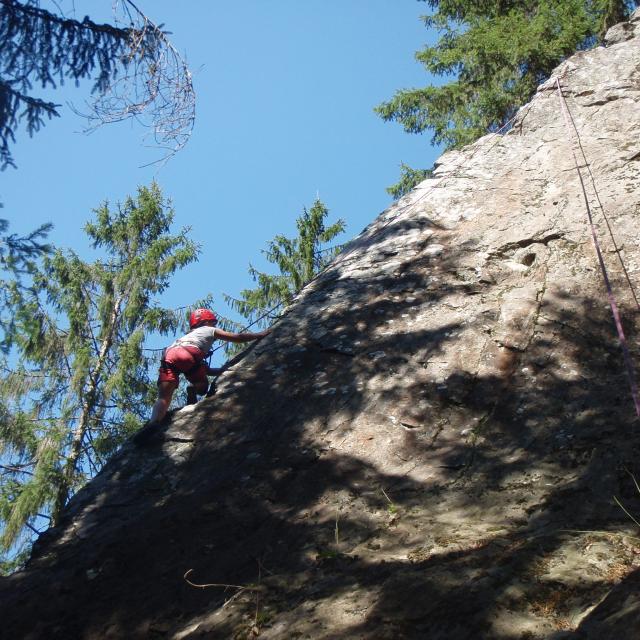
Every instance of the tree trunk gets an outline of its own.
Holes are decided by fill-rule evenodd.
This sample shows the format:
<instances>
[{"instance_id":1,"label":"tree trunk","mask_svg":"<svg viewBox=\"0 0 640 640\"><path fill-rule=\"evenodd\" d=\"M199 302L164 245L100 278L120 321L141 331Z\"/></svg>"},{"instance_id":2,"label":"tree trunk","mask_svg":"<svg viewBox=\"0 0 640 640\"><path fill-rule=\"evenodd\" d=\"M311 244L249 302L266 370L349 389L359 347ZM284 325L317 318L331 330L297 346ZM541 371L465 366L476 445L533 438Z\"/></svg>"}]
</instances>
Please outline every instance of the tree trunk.
<instances>
[{"instance_id":1,"label":"tree trunk","mask_svg":"<svg viewBox=\"0 0 640 640\"><path fill-rule=\"evenodd\" d=\"M64 465L52 512L52 526L58 524L62 511L68 500L77 466L82 450L82 445L89 421L94 407L98 385L105 361L113 342L113 336L120 309L124 296L120 296L115 302L109 323L109 329L102 342L95 366L89 377L89 385L86 392L81 414L73 433L73 437L69 454Z\"/></svg>"}]
</instances>

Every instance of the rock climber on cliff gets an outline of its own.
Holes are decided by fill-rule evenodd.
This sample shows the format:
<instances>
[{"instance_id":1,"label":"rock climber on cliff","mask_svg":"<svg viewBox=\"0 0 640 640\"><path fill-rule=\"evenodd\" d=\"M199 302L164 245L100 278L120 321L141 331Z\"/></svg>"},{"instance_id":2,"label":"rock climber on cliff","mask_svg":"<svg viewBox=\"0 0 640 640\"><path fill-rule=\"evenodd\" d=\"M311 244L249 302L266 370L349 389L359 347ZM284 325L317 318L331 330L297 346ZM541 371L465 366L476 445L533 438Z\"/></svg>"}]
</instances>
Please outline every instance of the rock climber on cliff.
<instances>
[{"instance_id":1,"label":"rock climber on cliff","mask_svg":"<svg viewBox=\"0 0 640 640\"><path fill-rule=\"evenodd\" d=\"M219 375L223 370L209 367L204 361L209 353L214 340L219 339L231 342L241 343L256 340L268 334L268 330L256 333L234 333L217 328L217 316L211 311L203 308L194 310L190 315L189 322L190 331L175 341L163 351L158 380L158 398L153 407L148 426L156 425L162 421L168 411L173 395L179 384L179 377L181 372L191 384L187 388L187 404L194 404L197 400L197 396L206 394L208 389L208 375Z\"/></svg>"}]
</instances>

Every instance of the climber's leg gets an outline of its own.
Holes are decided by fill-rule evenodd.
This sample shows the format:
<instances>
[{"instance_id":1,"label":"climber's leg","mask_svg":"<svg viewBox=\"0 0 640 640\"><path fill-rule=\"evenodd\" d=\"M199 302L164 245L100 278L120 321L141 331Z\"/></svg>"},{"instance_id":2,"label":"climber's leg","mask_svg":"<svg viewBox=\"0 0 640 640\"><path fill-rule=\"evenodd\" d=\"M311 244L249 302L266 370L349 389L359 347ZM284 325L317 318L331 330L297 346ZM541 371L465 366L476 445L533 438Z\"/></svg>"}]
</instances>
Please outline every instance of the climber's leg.
<instances>
[{"instance_id":1,"label":"climber's leg","mask_svg":"<svg viewBox=\"0 0 640 640\"><path fill-rule=\"evenodd\" d=\"M206 394L208 390L208 384L207 369L206 365L203 363L197 370L187 373L186 376L187 380L191 383L187 388L187 404L195 404L197 401L197 396Z\"/></svg>"},{"instance_id":2,"label":"climber's leg","mask_svg":"<svg viewBox=\"0 0 640 640\"><path fill-rule=\"evenodd\" d=\"M158 380L158 398L153 407L149 423L157 424L162 421L166 414L171 403L174 392L178 385L177 381L167 380Z\"/></svg>"}]
</instances>

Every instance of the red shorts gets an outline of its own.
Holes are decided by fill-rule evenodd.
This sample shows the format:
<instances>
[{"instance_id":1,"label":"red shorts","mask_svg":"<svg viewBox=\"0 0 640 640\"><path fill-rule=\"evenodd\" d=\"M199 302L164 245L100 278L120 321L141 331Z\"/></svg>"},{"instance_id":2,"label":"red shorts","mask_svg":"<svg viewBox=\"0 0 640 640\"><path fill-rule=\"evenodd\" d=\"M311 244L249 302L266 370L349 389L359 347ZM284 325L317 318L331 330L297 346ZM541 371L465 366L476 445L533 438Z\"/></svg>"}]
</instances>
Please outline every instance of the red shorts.
<instances>
[{"instance_id":1,"label":"red shorts","mask_svg":"<svg viewBox=\"0 0 640 640\"><path fill-rule=\"evenodd\" d=\"M180 373L184 374L187 380L193 383L208 382L207 373L207 367L203 361L205 355L202 351L195 347L189 346L178 346L166 349L159 371L158 383L163 382L174 382L177 387Z\"/></svg>"}]
</instances>

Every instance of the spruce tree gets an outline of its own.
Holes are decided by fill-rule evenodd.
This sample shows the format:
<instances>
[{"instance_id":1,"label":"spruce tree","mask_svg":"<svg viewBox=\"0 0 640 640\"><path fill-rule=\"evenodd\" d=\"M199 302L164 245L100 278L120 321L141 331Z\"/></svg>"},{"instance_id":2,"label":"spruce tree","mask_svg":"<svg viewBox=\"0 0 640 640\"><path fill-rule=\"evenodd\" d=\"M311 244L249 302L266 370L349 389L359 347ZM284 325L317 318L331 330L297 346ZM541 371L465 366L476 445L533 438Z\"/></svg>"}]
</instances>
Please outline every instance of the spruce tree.
<instances>
[{"instance_id":1,"label":"spruce tree","mask_svg":"<svg viewBox=\"0 0 640 640\"><path fill-rule=\"evenodd\" d=\"M91 80L93 100L86 115L94 126L133 117L144 120L152 128L157 143L172 152L184 145L190 134L194 119L194 96L190 72L162 29L150 20L129 0L113 2L114 11L119 7L125 27L108 24L98 24L86 17L81 21L64 16L56 2L51 3L57 12L44 10L38 0L0 0L0 147L0 168L16 166L10 148L15 141L18 128L23 122L29 135L33 135L49 120L60 115L60 105L34 94L34 85L44 90L56 88L69 79L77 85L83 80Z\"/></svg>"},{"instance_id":2,"label":"spruce tree","mask_svg":"<svg viewBox=\"0 0 640 640\"><path fill-rule=\"evenodd\" d=\"M337 255L341 246L325 246L345 230L345 222L341 219L326 227L325 220L330 211L318 198L308 211L305 207L301 216L296 219L298 234L296 238L290 239L283 235L278 235L268 243L267 249L263 252L268 262L277 266L279 273L273 274L262 272L250 265L249 272L252 278L258 284L255 288L242 290L239 299L225 294L225 299L229 305L250 323L262 328L267 328L280 313L283 307L289 304L297 293ZM233 352L235 346L231 345L229 351Z\"/></svg>"},{"instance_id":3,"label":"spruce tree","mask_svg":"<svg viewBox=\"0 0 640 640\"><path fill-rule=\"evenodd\" d=\"M197 259L198 249L185 230L173 235L170 228L175 214L155 184L112 209L107 202L95 211L95 219L84 228L99 256L93 263L83 260L76 252L57 250L44 259L28 289L12 288L14 320L5 338L5 348L12 349L14 364L3 376L0 390L3 412L0 421L0 520L2 527L0 542L5 552L19 553L42 523L58 521L69 497L101 467L122 441L141 425L155 394L142 344L148 333L173 334L184 321L184 314L158 307L157 298L167 287L174 272Z\"/></svg>"},{"instance_id":4,"label":"spruce tree","mask_svg":"<svg viewBox=\"0 0 640 640\"><path fill-rule=\"evenodd\" d=\"M379 105L375 110L384 120L399 122L409 134L431 132L431 143L448 149L462 146L489 132L498 130L509 121L519 107L531 98L539 84L547 78L554 67L577 50L588 48L599 42L608 27L625 18L636 2L624 0L488 0L481 2L473 0L421 0L427 2L433 12L424 18L425 25L441 34L437 43L418 52L416 58L430 74L441 77L445 82L422 88L401 90L390 100ZM400 184L394 187L399 194L411 183L406 172ZM415 174L413 184L419 182L420 176Z\"/></svg>"}]
</instances>

